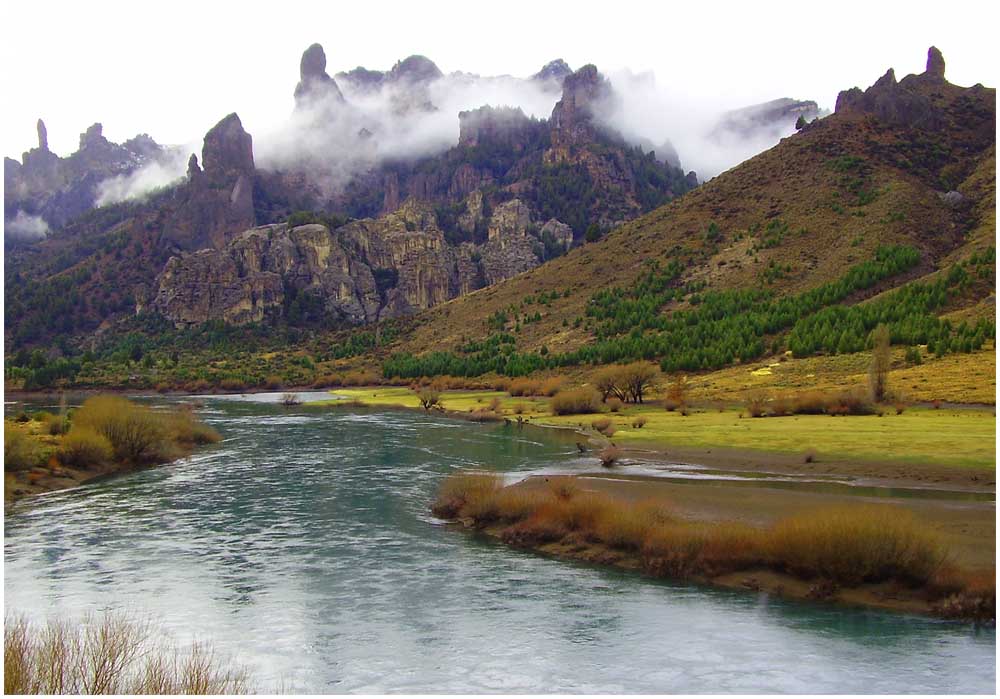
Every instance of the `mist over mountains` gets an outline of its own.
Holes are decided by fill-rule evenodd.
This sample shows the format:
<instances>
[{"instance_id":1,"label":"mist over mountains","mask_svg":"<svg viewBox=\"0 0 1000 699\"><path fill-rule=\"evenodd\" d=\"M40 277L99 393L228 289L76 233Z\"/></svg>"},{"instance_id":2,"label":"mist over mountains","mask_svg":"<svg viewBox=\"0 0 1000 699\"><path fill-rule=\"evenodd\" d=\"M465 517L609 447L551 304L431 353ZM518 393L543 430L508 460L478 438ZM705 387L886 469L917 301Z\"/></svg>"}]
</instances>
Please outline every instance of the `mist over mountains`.
<instances>
[{"instance_id":1,"label":"mist over mountains","mask_svg":"<svg viewBox=\"0 0 1000 699\"><path fill-rule=\"evenodd\" d=\"M460 114L485 106L517 108L530 119L547 120L561 95L562 81L574 71L561 59L553 60L530 77L484 76L460 72L445 74L428 58L413 55L382 71L359 67L329 75L325 50L316 43L303 53L293 109L284 124L254 135L254 157L259 169L299 173L324 200L336 199L351 183L383 166L439 156L460 143ZM810 120L821 113L815 103L785 98L756 107L758 118L736 118L716 105L699 104L667 92L651 73L635 74L624 72L608 76L609 90L589 105L596 124L646 152L655 152L658 161L696 171L702 181L771 146L792 131L800 113ZM81 136L81 151L54 161L45 142L23 156L21 162L5 158L6 229L12 233L29 230L35 239L50 226L59 227L86 209L138 198L183 179L194 143L164 148L145 135L139 151L127 153L127 144L93 143ZM25 220L42 220L26 227ZM36 172L26 176L23 167Z\"/></svg>"}]
</instances>

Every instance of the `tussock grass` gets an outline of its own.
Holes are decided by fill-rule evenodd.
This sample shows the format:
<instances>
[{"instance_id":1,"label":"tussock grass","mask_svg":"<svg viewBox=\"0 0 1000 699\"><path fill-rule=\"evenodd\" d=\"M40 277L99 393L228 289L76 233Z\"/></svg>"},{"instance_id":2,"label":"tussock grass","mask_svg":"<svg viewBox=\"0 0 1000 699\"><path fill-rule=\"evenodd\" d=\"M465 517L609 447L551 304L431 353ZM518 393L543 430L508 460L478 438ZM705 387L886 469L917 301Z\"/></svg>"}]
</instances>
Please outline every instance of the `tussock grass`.
<instances>
[{"instance_id":1,"label":"tussock grass","mask_svg":"<svg viewBox=\"0 0 1000 699\"><path fill-rule=\"evenodd\" d=\"M621 455L621 450L616 446L610 445L601 450L599 456L602 466L607 468L613 466L619 459Z\"/></svg>"},{"instance_id":2,"label":"tussock grass","mask_svg":"<svg viewBox=\"0 0 1000 699\"><path fill-rule=\"evenodd\" d=\"M108 615L99 618L89 617L79 624L55 621L42 625L8 615L5 619L4 694L247 694L253 690L248 671L220 659L209 646L196 644L186 649L165 646L148 623L133 621L122 615Z\"/></svg>"},{"instance_id":3,"label":"tussock grass","mask_svg":"<svg viewBox=\"0 0 1000 699\"><path fill-rule=\"evenodd\" d=\"M581 388L580 389L561 391L554 396L550 402L551 411L555 415L590 414L600 412L601 406L600 394L595 389Z\"/></svg>"},{"instance_id":4,"label":"tussock grass","mask_svg":"<svg viewBox=\"0 0 1000 699\"><path fill-rule=\"evenodd\" d=\"M539 395L541 384L541 381L523 378L518 378L510 381L507 388L507 392L513 397L523 397Z\"/></svg>"},{"instance_id":5,"label":"tussock grass","mask_svg":"<svg viewBox=\"0 0 1000 699\"><path fill-rule=\"evenodd\" d=\"M603 433L611 427L613 423L611 419L607 418L600 418L591 422L591 427L598 432Z\"/></svg>"},{"instance_id":6,"label":"tussock grass","mask_svg":"<svg viewBox=\"0 0 1000 699\"><path fill-rule=\"evenodd\" d=\"M446 518L468 518L477 526L506 524L499 536L509 543L527 546L567 539L597 543L638 556L644 569L656 575L679 577L711 577L742 570L763 567L804 579L852 587L865 583L894 582L922 589L939 598L951 596L956 610L987 603L990 587L946 566L946 553L933 532L920 524L909 511L888 506L857 506L822 509L788 518L762 529L736 522L698 523L676 518L668 503L653 501L633 503L602 494L582 491L572 477L551 478L547 488L533 488L522 485L503 487L500 477L491 474L457 473L444 480L432 511Z\"/></svg>"},{"instance_id":7,"label":"tussock grass","mask_svg":"<svg viewBox=\"0 0 1000 699\"><path fill-rule=\"evenodd\" d=\"M775 564L799 576L825 578L847 585L895 580L918 584L927 583L945 560L943 549L933 534L917 522L910 512L896 508L871 506L825 509L790 518L776 524L768 533L764 546Z\"/></svg>"},{"instance_id":8,"label":"tussock grass","mask_svg":"<svg viewBox=\"0 0 1000 699\"><path fill-rule=\"evenodd\" d=\"M480 507L480 503L493 495L503 487L503 478L496 474L468 472L458 472L448 476L442 483L435 501L431 508L434 515L443 518L456 518L462 514L465 507L476 508Z\"/></svg>"}]
</instances>

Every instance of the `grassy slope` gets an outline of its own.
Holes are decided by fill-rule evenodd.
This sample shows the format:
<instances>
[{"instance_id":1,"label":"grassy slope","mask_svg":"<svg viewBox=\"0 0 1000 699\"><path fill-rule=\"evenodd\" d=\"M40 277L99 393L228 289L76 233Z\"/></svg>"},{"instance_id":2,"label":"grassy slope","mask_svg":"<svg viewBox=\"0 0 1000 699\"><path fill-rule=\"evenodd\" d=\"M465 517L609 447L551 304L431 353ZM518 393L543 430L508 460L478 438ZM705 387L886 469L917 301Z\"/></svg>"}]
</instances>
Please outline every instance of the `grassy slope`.
<instances>
[{"instance_id":1,"label":"grassy slope","mask_svg":"<svg viewBox=\"0 0 1000 699\"><path fill-rule=\"evenodd\" d=\"M870 297L911 279L931 275L995 242L995 146L969 148L970 134L957 129L931 135L893 130L871 119L850 115L832 115L671 203L610 233L598 243L583 246L528 273L429 310L417 317L413 329L390 349L418 353L434 350L452 350L465 339L488 336L487 318L541 292L571 292L546 306L528 305L527 312L541 311L542 321L523 325L517 335L520 350L571 350L591 340L586 328L572 328L593 293L610 285L628 286L643 270L645 260L668 261L679 258L689 262L685 280L705 279L714 289L764 286L762 274L771 262L792 266L791 274L769 286L778 294L797 293L840 277L849 266L870 258L878 245L901 243L919 247L924 263L915 271L872 291ZM939 191L949 186L926 169L899 164L900 155L927 137L950 152L949 164L940 170L949 174L972 205L951 209L940 200ZM873 202L860 206L843 184L844 175L833 164L844 155L862 157L870 168L869 186L879 193ZM993 314L996 285L983 283L945 312L957 321ZM762 234L748 235L752 226L763 227L776 218L788 225L788 233L778 246L748 254L750 246L759 242ZM723 231L723 240L714 252L703 238L710 221ZM939 100L954 102L963 96L961 87L944 86Z\"/></svg>"}]
</instances>

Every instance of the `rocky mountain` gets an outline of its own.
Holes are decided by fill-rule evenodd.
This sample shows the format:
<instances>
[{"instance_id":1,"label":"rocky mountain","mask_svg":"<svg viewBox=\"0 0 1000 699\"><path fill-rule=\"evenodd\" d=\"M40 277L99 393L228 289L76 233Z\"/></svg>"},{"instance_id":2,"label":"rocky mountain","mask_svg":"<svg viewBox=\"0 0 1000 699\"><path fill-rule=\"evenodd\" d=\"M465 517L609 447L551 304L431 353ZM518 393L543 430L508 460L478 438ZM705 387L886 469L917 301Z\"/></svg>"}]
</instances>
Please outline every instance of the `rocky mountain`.
<instances>
[{"instance_id":1,"label":"rocky mountain","mask_svg":"<svg viewBox=\"0 0 1000 699\"><path fill-rule=\"evenodd\" d=\"M699 183L694 172L684 172L669 142L653 150L629 143L606 119L618 100L612 84L591 64L573 72L563 60L552 61L530 79L495 78L499 85L528 85L555 102L548 119L529 117L521 108L490 105L448 113L442 110L453 91L483 84L478 76L442 73L427 57L410 56L384 72L360 68L330 76L324 47L314 43L302 54L285 158L260 157L237 115L232 113L207 132L200 156L189 157L186 176L170 187L145 197L92 209L94 187L107 177L131 172L164 152L149 139L139 138L117 147L102 138L98 124L81 137L81 151L63 160L48 151L42 126L39 147L5 169L7 210L52 217L54 231L38 246L16 249L8 256L6 333L15 345L87 336L96 330L113 332L118 322L134 314L156 314L179 326L201 323L296 322L305 303L313 322L330 328L408 315L521 274L691 190ZM457 121L457 142L430 153L403 154L389 146L413 137L412 130Z\"/></svg>"},{"instance_id":2,"label":"rocky mountain","mask_svg":"<svg viewBox=\"0 0 1000 699\"><path fill-rule=\"evenodd\" d=\"M894 342L911 342L927 328L938 328L943 337L995 317L995 281L991 267L996 239L996 90L979 85L964 88L947 82L940 52L930 49L925 72L896 80L891 70L868 89L853 88L840 93L835 114L811 123L773 147L666 205L621 226L593 245L581 246L535 270L419 314L409 330L379 360L397 354L392 370L410 376L423 371L420 356L433 352L451 353L452 359L435 362L453 372L476 371L476 366L495 366L491 354L469 355L460 348L482 342L498 331L497 318L508 319L502 330L514 337L503 353L520 367L537 367L556 360L561 368L583 361L603 362L669 358L669 366L687 369L723 366L792 347L791 317L775 317L765 335L754 330L769 299L787 299L789 311L822 286L824 294L847 283L851 270L893 250L911 250L909 266L878 281L866 280L861 290L839 298L821 314L828 326L806 317L801 324L820 328L816 347L831 354L864 339L867 326L850 335L862 316L848 311L860 302L879 301L882 315L893 323ZM745 325L732 324L729 346L707 328L689 330L690 349L677 356L674 335L668 343L657 338L675 312L689 314L692 324L700 317L698 309L710 300ZM937 290L939 297L903 312L908 297L891 295L913 281ZM734 350L738 330L750 332L754 341Z\"/></svg>"},{"instance_id":3,"label":"rocky mountain","mask_svg":"<svg viewBox=\"0 0 1000 699\"><path fill-rule=\"evenodd\" d=\"M92 124L80 137L79 150L63 159L48 148L47 128L40 118L37 123L38 146L24 153L20 162L9 157L4 159L4 196L5 222L15 219L18 213L41 218L49 227L60 227L94 207L99 197L99 186L110 178L125 175L168 155L167 151L146 134L141 134L121 144L112 143L103 136L101 123Z\"/></svg>"}]
</instances>

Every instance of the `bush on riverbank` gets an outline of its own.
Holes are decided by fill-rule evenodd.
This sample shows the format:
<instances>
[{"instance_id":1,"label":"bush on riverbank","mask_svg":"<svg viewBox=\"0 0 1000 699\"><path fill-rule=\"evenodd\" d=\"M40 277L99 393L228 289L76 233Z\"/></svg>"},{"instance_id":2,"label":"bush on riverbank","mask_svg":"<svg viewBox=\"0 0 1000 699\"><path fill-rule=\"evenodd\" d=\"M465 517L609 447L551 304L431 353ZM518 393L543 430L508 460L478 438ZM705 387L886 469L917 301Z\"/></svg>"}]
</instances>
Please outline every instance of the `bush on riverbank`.
<instances>
[{"instance_id":1,"label":"bush on riverbank","mask_svg":"<svg viewBox=\"0 0 1000 699\"><path fill-rule=\"evenodd\" d=\"M552 413L557 415L590 414L600 412L601 406L600 394L595 389L581 388L573 390L559 391L551 400L550 405Z\"/></svg>"},{"instance_id":2,"label":"bush on riverbank","mask_svg":"<svg viewBox=\"0 0 1000 699\"><path fill-rule=\"evenodd\" d=\"M4 431L4 465L5 471L22 471L30 469L40 463L42 456L34 440L21 430L7 425L5 420Z\"/></svg>"},{"instance_id":3,"label":"bush on riverbank","mask_svg":"<svg viewBox=\"0 0 1000 699\"><path fill-rule=\"evenodd\" d=\"M165 647L149 624L131 620L124 616L108 615L98 619L88 618L79 624L51 621L44 625L31 623L22 618L6 617L4 625L5 654L4 661L4 694L211 694L246 694L253 691L248 671L240 667L230 667L207 646L196 644L187 649Z\"/></svg>"},{"instance_id":4,"label":"bush on riverbank","mask_svg":"<svg viewBox=\"0 0 1000 699\"><path fill-rule=\"evenodd\" d=\"M109 462L114 455L113 446L107 438L90 427L78 425L73 427L61 442L57 455L60 462L65 465L83 469L91 468Z\"/></svg>"},{"instance_id":5,"label":"bush on riverbank","mask_svg":"<svg viewBox=\"0 0 1000 699\"><path fill-rule=\"evenodd\" d=\"M161 462L171 460L194 445L219 441L220 437L215 431L200 423L189 408L166 411L157 411L119 396L102 395L89 398L74 415L74 427L87 428L107 439L114 451L114 458L121 463L132 465Z\"/></svg>"},{"instance_id":6,"label":"bush on riverbank","mask_svg":"<svg viewBox=\"0 0 1000 699\"><path fill-rule=\"evenodd\" d=\"M728 522L709 524L686 522L672 515L669 507L657 502L634 504L601 494L579 492L568 479L553 479L550 488L503 487L499 475L456 473L445 480L432 510L439 517L469 519L477 528L504 523L512 526L499 534L505 541L528 546L573 536L575 542L599 543L640 556L643 567L654 574L681 577L712 576L762 566L804 579L820 579L847 586L890 581L930 588L946 557L934 533L919 524L908 511L890 507L862 506L819 510L791 517L764 529ZM946 591L955 592L963 586L953 585Z\"/></svg>"},{"instance_id":7,"label":"bush on riverbank","mask_svg":"<svg viewBox=\"0 0 1000 699\"><path fill-rule=\"evenodd\" d=\"M888 580L898 580L915 584L927 583L944 561L943 550L934 536L917 522L910 512L894 508L870 506L826 509L793 517L776 524L768 533L765 545L774 561L788 572L804 577L822 577L847 585Z\"/></svg>"}]
</instances>

